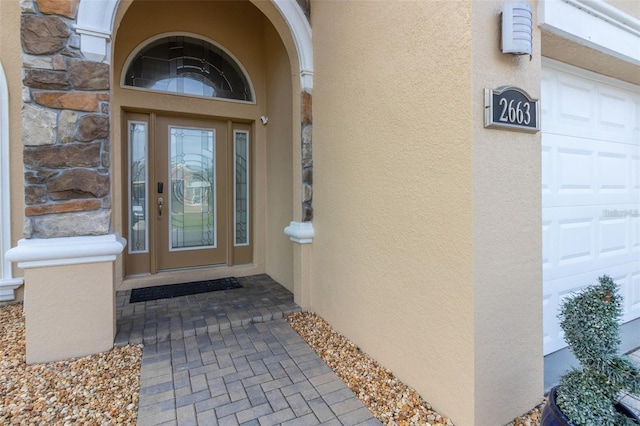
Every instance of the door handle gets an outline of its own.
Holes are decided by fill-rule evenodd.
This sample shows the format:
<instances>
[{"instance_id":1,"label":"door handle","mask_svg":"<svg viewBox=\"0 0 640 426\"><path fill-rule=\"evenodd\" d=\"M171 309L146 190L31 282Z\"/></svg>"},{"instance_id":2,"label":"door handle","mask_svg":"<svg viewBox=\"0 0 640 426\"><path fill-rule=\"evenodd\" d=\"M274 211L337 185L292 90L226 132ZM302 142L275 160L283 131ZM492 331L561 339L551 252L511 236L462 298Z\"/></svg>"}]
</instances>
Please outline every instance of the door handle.
<instances>
[{"instance_id":1,"label":"door handle","mask_svg":"<svg viewBox=\"0 0 640 426\"><path fill-rule=\"evenodd\" d=\"M163 197L158 197L157 201L158 209L158 220L160 220L162 219L163 211L163 207L164 201Z\"/></svg>"}]
</instances>

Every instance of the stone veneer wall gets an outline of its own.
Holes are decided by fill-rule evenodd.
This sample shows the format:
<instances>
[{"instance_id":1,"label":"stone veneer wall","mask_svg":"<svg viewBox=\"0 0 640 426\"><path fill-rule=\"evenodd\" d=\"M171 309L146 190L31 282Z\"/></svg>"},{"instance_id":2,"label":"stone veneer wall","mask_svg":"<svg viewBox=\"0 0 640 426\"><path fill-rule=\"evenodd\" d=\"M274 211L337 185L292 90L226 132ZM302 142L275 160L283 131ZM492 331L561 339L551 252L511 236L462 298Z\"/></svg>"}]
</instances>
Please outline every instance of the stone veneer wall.
<instances>
[{"instance_id":1,"label":"stone veneer wall","mask_svg":"<svg viewBox=\"0 0 640 426\"><path fill-rule=\"evenodd\" d=\"M302 171L302 222L312 221L313 217L312 197L313 195L313 171L312 148L312 95L307 92L302 92L302 132L301 139L302 147L301 151Z\"/></svg>"},{"instance_id":2,"label":"stone veneer wall","mask_svg":"<svg viewBox=\"0 0 640 426\"><path fill-rule=\"evenodd\" d=\"M73 29L80 0L22 0L21 39L23 54L23 108L22 112L25 178L25 218L24 237L29 238L47 238L107 234L110 230L111 206L110 176L109 93L109 64L87 61L80 52L79 37ZM313 220L312 196L313 174L312 149L312 124L311 93L302 92L302 221ZM306 0L297 1L310 22L310 3Z\"/></svg>"},{"instance_id":3,"label":"stone veneer wall","mask_svg":"<svg viewBox=\"0 0 640 426\"><path fill-rule=\"evenodd\" d=\"M301 153L302 169L302 222L312 221L313 217L312 197L313 195L313 171L312 148L312 95L304 90L301 98L302 110ZM310 25L311 23L311 7L310 0L297 0L298 5L304 13Z\"/></svg>"},{"instance_id":4,"label":"stone veneer wall","mask_svg":"<svg viewBox=\"0 0 640 426\"><path fill-rule=\"evenodd\" d=\"M110 230L111 202L110 188L109 121L109 64L86 61L80 51L79 36L73 32L79 0L22 0L21 34L23 73L22 141L24 146L25 198L25 238L45 238L107 234Z\"/></svg>"}]
</instances>

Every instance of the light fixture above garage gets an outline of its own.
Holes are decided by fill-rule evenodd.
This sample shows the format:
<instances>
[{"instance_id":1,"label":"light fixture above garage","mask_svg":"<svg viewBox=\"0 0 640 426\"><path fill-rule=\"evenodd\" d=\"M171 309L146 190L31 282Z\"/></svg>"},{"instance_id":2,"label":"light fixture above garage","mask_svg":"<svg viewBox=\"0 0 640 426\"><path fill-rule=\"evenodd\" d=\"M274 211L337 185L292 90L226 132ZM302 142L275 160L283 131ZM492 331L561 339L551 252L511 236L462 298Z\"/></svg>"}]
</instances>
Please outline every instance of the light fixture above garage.
<instances>
[{"instance_id":1,"label":"light fixture above garage","mask_svg":"<svg viewBox=\"0 0 640 426\"><path fill-rule=\"evenodd\" d=\"M533 21L532 8L529 3L522 1L511 1L503 4L502 19L502 52L520 55L531 55L533 42Z\"/></svg>"}]
</instances>

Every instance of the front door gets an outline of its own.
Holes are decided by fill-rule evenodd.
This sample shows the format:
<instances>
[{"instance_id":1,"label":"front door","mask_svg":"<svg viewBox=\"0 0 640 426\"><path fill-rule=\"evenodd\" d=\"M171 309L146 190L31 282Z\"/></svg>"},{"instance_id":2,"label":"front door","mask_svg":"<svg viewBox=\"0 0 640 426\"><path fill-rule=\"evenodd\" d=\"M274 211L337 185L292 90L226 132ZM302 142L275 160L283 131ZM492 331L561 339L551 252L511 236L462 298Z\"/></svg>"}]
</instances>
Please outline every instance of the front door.
<instances>
[{"instance_id":1,"label":"front door","mask_svg":"<svg viewBox=\"0 0 640 426\"><path fill-rule=\"evenodd\" d=\"M125 261L127 275L133 275L185 268L250 262L249 233L250 216L249 211L249 125L213 119L189 118L150 114L128 113L126 119L129 164L127 181L129 197L127 211L129 251Z\"/></svg>"},{"instance_id":2,"label":"front door","mask_svg":"<svg viewBox=\"0 0 640 426\"><path fill-rule=\"evenodd\" d=\"M152 197L156 211L157 239L157 269L161 270L168 269L226 263L226 180L227 132L226 123L218 121L208 121L167 117L158 117L156 121L156 152L155 193Z\"/></svg>"}]
</instances>

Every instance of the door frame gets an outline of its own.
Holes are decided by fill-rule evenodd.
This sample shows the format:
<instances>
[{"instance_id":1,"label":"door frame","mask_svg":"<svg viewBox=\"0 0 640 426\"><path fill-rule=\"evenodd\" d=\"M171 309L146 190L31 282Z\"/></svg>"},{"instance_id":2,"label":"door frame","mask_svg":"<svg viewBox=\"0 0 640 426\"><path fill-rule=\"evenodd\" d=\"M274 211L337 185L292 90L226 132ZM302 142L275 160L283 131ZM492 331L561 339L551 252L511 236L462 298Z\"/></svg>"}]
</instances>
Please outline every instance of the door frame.
<instances>
[{"instance_id":1,"label":"door frame","mask_svg":"<svg viewBox=\"0 0 640 426\"><path fill-rule=\"evenodd\" d=\"M121 175L121 207L120 212L123 225L123 236L131 243L129 210L130 206L129 155L129 122L146 122L148 131L146 143L147 148L146 209L147 218L149 222L146 252L131 253L131 248L126 248L123 258L124 262L124 279L133 277L185 270L195 270L252 264L254 253L254 229L255 183L253 170L255 166L255 122L244 119L169 112L131 108L123 108L121 115L122 164ZM202 265L167 268L162 268L158 263L158 224L155 216L157 208L156 204L155 178L158 174L157 168L165 166L159 164L157 134L161 125L160 121L165 121L168 127L171 119L204 123L215 122L225 125L225 134L224 141L217 139L217 143L224 143L224 154L226 158L219 160L225 163L224 175L218 174L219 178L224 177L225 182L217 185L225 189L218 199L218 207L225 210L217 217L223 217L225 221L223 235L218 235L218 241L224 240L225 262ZM235 244L233 229L235 224L234 183L235 133L248 133L249 182L248 203L250 207L248 214L248 244ZM167 200L169 190L164 190L165 210L170 206ZM225 206L220 206L222 199Z\"/></svg>"}]
</instances>

